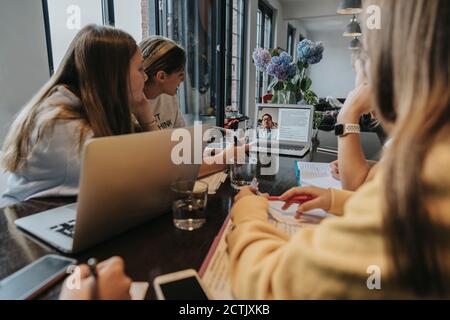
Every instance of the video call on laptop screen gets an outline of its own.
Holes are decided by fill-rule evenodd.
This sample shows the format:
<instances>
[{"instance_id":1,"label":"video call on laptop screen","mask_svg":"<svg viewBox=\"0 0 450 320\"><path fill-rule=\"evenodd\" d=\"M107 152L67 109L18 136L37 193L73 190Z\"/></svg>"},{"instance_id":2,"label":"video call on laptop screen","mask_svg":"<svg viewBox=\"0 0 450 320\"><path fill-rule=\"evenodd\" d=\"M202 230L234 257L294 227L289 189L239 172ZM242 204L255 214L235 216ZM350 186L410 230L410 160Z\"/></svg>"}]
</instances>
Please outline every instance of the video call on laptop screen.
<instances>
[{"instance_id":1,"label":"video call on laptop screen","mask_svg":"<svg viewBox=\"0 0 450 320\"><path fill-rule=\"evenodd\" d=\"M290 109L267 107L269 108L260 108L258 112L257 128L258 139L267 140L275 140L291 142L299 142L308 143L310 139L310 128L312 109Z\"/></svg>"}]
</instances>

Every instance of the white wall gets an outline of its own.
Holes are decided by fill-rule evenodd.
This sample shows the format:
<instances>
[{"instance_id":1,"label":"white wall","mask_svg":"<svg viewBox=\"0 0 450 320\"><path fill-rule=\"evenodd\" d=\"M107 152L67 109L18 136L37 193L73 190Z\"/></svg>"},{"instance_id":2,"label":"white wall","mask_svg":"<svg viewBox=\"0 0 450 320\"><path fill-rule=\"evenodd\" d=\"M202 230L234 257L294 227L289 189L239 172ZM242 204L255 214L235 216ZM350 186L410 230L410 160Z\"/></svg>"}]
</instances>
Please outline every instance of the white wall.
<instances>
[{"instance_id":1,"label":"white wall","mask_svg":"<svg viewBox=\"0 0 450 320\"><path fill-rule=\"evenodd\" d=\"M310 66L310 74L313 84L312 88L319 97L323 97L332 96L338 98L345 98L350 91L354 88L355 76L351 64L351 50L348 49L350 38L346 38L342 36L342 30L335 31L337 32L321 31L310 32L308 35L311 40L323 42L325 48L323 60L318 64Z\"/></svg>"},{"instance_id":2,"label":"white wall","mask_svg":"<svg viewBox=\"0 0 450 320\"><path fill-rule=\"evenodd\" d=\"M49 79L49 72L42 5L40 1L18 0L1 0L0 5L0 117L0 146L3 142L9 126L14 116L20 109L39 89Z\"/></svg>"}]
</instances>

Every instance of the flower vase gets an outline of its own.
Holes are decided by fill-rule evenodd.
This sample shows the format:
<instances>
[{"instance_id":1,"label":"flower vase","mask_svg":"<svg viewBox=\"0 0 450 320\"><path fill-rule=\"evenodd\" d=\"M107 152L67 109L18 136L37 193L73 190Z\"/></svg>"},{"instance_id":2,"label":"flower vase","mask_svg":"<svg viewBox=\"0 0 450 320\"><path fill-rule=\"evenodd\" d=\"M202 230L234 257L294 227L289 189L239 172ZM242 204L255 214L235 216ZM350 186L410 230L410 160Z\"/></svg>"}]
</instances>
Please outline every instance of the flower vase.
<instances>
[{"instance_id":1,"label":"flower vase","mask_svg":"<svg viewBox=\"0 0 450 320\"><path fill-rule=\"evenodd\" d=\"M273 96L271 102L273 104L283 104L288 105L293 104L297 104L295 93L291 91L281 90L274 90L273 92Z\"/></svg>"}]
</instances>

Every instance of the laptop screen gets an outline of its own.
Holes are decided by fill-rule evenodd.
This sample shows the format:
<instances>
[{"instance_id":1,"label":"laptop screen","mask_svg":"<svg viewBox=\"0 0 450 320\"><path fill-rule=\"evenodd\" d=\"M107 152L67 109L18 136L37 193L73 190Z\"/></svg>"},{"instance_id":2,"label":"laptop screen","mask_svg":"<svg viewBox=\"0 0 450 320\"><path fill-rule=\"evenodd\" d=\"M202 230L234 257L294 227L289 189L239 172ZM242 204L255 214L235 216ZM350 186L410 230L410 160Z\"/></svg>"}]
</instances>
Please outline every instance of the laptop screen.
<instances>
[{"instance_id":1,"label":"laptop screen","mask_svg":"<svg viewBox=\"0 0 450 320\"><path fill-rule=\"evenodd\" d=\"M310 137L312 110L311 108L292 108L274 107L270 106L264 107L260 106L258 110L257 131L258 139L269 140L276 140L297 143L310 143Z\"/></svg>"}]
</instances>

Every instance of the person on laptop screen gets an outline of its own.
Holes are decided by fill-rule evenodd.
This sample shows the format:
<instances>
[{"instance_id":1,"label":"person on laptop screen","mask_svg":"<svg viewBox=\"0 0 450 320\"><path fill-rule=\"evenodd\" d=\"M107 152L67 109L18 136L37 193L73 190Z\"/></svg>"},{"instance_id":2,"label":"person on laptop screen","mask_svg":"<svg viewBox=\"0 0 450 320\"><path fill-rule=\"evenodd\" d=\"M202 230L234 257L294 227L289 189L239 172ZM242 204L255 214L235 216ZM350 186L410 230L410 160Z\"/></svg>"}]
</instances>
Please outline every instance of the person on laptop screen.
<instances>
[{"instance_id":1,"label":"person on laptop screen","mask_svg":"<svg viewBox=\"0 0 450 320\"><path fill-rule=\"evenodd\" d=\"M278 126L274 123L272 115L271 115L267 113L262 116L260 129L258 131L258 138L261 139L267 140L271 140L276 138L276 132L274 131L277 127Z\"/></svg>"},{"instance_id":2,"label":"person on laptop screen","mask_svg":"<svg viewBox=\"0 0 450 320\"><path fill-rule=\"evenodd\" d=\"M142 54L135 41L130 35L118 29L104 26L90 25L81 30L74 39L60 65L52 77L23 109L12 124L6 139L3 150L2 166L10 175L7 189L0 202L0 207L32 198L55 196L75 196L78 192L80 170L81 152L85 143L91 138L95 138L128 134L138 131L138 124L131 111L144 99L144 85L148 77L144 72Z\"/></svg>"}]
</instances>

